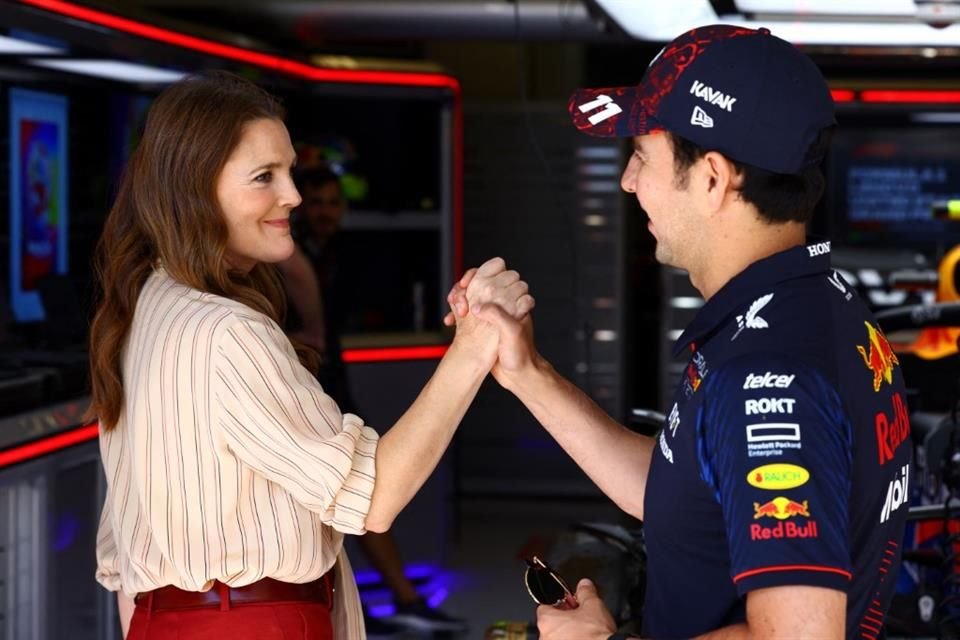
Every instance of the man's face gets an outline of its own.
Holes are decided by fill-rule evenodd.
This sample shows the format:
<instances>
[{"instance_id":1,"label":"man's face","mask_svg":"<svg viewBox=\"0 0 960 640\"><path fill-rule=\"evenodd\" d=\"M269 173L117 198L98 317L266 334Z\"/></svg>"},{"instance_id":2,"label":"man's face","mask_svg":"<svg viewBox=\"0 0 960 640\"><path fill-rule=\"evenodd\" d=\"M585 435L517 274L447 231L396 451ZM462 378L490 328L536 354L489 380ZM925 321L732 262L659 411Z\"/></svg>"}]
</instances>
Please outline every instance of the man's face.
<instances>
[{"instance_id":1,"label":"man's face","mask_svg":"<svg viewBox=\"0 0 960 640\"><path fill-rule=\"evenodd\" d=\"M302 192L303 202L298 211L305 221L311 236L318 240L326 240L336 233L346 209L346 204L338 184L332 182L328 182L318 186L306 186Z\"/></svg>"},{"instance_id":2,"label":"man's face","mask_svg":"<svg viewBox=\"0 0 960 640\"><path fill-rule=\"evenodd\" d=\"M666 134L659 133L633 137L634 151L621 177L621 187L624 191L635 194L639 203L649 217L648 229L656 241L655 256L659 263L689 270L694 265L690 264L692 249L697 239L698 227L693 198L688 185L680 186L681 181L675 172L673 148Z\"/></svg>"}]
</instances>

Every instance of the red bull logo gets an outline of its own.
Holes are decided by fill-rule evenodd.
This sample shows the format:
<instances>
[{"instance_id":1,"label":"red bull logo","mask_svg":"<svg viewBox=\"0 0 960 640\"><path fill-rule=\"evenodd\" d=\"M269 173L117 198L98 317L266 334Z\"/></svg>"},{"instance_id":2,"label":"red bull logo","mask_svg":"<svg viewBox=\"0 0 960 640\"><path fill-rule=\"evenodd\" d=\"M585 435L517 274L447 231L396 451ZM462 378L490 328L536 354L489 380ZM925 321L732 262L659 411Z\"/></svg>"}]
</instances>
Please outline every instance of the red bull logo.
<instances>
[{"instance_id":1,"label":"red bull logo","mask_svg":"<svg viewBox=\"0 0 960 640\"><path fill-rule=\"evenodd\" d=\"M776 539L818 538L817 522L810 518L809 505L807 499L801 503L782 496L778 496L772 500L762 504L754 502L754 520L769 517L779 521L770 527L759 523L750 524L750 535L752 541ZM809 519L803 526L789 519L797 516L802 516Z\"/></svg>"},{"instance_id":2,"label":"red bull logo","mask_svg":"<svg viewBox=\"0 0 960 640\"><path fill-rule=\"evenodd\" d=\"M693 391L696 392L700 385L702 380L696 368L693 363L689 363L686 372L689 384Z\"/></svg>"},{"instance_id":3,"label":"red bull logo","mask_svg":"<svg viewBox=\"0 0 960 640\"><path fill-rule=\"evenodd\" d=\"M810 517L807 500L799 503L783 496L779 496L763 504L753 502L755 511L754 519L758 519L766 517L770 517L780 520L785 520L797 516Z\"/></svg>"},{"instance_id":4,"label":"red bull logo","mask_svg":"<svg viewBox=\"0 0 960 640\"><path fill-rule=\"evenodd\" d=\"M861 355L867 368L873 372L873 388L875 392L879 391L883 381L891 385L894 365L898 365L899 361L882 332L878 329L872 326L869 322L865 322L868 332L869 350L858 344L857 349Z\"/></svg>"}]
</instances>

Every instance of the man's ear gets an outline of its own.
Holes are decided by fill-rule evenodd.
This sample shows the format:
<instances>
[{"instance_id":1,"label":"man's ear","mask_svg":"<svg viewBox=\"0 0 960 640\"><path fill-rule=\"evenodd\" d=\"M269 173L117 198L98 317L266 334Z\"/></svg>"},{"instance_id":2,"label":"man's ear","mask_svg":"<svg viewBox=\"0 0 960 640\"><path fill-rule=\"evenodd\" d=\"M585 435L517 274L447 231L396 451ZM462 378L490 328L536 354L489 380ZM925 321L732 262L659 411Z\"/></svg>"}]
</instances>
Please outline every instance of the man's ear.
<instances>
[{"instance_id":1,"label":"man's ear","mask_svg":"<svg viewBox=\"0 0 960 640\"><path fill-rule=\"evenodd\" d=\"M734 165L730 160L720 153L715 151L707 151L702 158L703 179L706 184L705 197L710 208L715 210L721 207L728 196L739 190L741 178Z\"/></svg>"}]
</instances>

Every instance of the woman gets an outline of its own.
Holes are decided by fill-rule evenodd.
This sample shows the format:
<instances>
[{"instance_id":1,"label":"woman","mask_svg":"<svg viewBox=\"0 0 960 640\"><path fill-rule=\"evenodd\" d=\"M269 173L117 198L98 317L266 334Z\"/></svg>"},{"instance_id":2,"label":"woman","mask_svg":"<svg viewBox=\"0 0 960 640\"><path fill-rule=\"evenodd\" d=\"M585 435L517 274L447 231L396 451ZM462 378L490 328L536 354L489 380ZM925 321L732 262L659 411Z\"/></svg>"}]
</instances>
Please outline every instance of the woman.
<instances>
[{"instance_id":1,"label":"woman","mask_svg":"<svg viewBox=\"0 0 960 640\"><path fill-rule=\"evenodd\" d=\"M290 176L295 156L278 102L256 86L228 73L191 77L166 89L152 105L141 142L131 157L98 247L97 265L103 293L91 329L92 415L101 421L101 450L108 486L98 538L98 581L117 593L123 627L129 638L363 638L359 599L342 546L342 534L386 530L434 468L480 384L496 359L497 331L471 316L459 318L454 341L414 404L381 439L355 415L342 413L304 365L316 365L307 348L293 348L278 325L284 310L283 288L271 264L287 259L293 251L288 214L301 200ZM497 259L482 266L499 297L492 300L521 315L533 306L524 283Z\"/></svg>"}]
</instances>

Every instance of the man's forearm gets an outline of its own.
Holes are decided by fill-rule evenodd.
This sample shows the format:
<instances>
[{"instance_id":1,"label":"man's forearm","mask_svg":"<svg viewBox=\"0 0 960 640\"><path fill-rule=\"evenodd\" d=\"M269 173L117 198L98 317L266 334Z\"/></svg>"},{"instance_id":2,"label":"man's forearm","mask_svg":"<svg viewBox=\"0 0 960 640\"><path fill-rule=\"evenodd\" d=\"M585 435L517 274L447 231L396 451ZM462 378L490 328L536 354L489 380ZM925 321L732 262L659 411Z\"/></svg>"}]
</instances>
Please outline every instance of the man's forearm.
<instances>
[{"instance_id":1,"label":"man's forearm","mask_svg":"<svg viewBox=\"0 0 960 640\"><path fill-rule=\"evenodd\" d=\"M696 640L747 640L752 637L749 626L745 623L741 623L720 628L696 637Z\"/></svg>"},{"instance_id":2,"label":"man's forearm","mask_svg":"<svg viewBox=\"0 0 960 640\"><path fill-rule=\"evenodd\" d=\"M814 638L828 640L841 640L844 636L844 629L846 609L846 594L840 591L825 588L802 585L785 585L751 591L747 596L747 622L720 628L697 637L697 640L736 640L756 637L774 640L792 640L796 638Z\"/></svg>"},{"instance_id":3,"label":"man's forearm","mask_svg":"<svg viewBox=\"0 0 960 640\"><path fill-rule=\"evenodd\" d=\"M654 444L653 439L633 432L614 420L581 390L554 370L550 364L541 358L537 359L522 371L508 374L509 380L504 380L505 386L519 398L537 419L605 494L631 515L642 519L645 486Z\"/></svg>"}]
</instances>

